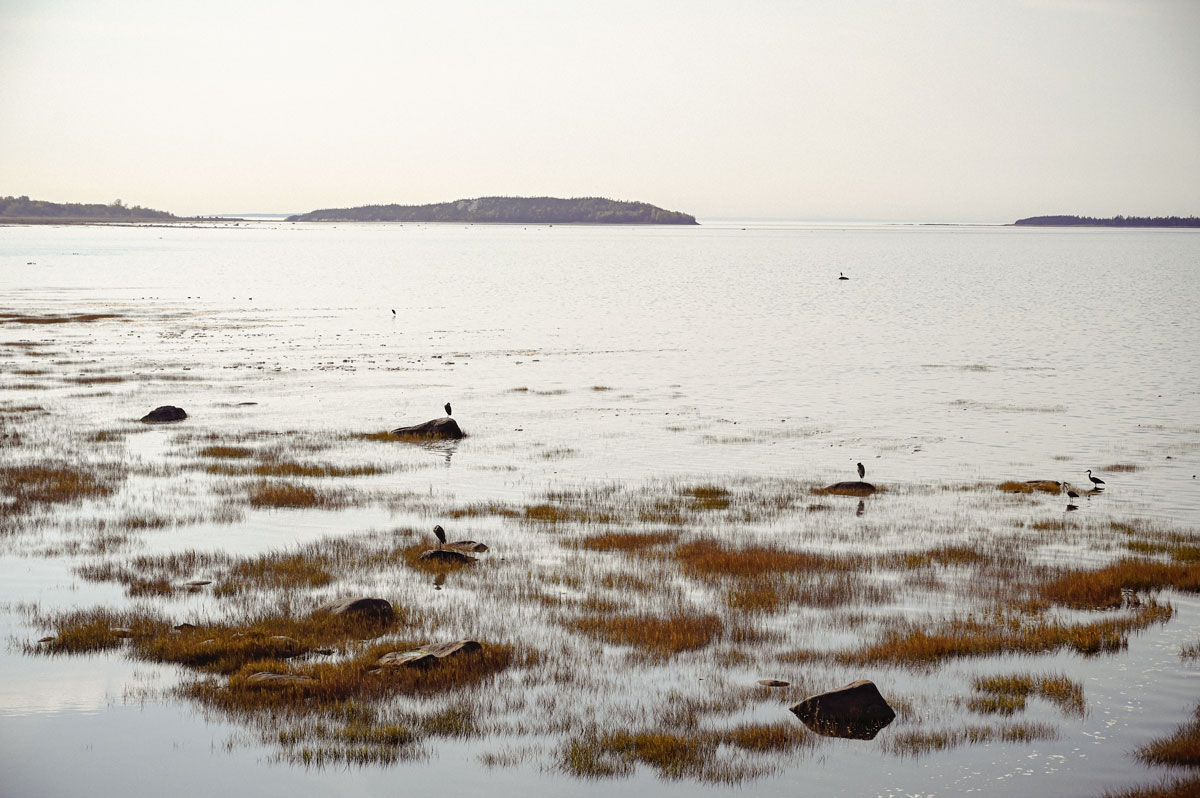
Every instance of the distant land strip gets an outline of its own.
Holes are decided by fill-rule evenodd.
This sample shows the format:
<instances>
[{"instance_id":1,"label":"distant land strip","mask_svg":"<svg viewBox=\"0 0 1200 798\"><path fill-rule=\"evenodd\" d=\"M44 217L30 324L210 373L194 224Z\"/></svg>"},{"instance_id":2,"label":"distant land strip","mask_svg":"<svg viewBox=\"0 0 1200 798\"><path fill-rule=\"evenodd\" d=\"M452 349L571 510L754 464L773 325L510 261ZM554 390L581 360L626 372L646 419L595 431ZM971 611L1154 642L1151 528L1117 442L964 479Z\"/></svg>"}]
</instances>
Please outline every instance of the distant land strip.
<instances>
[{"instance_id":1,"label":"distant land strip","mask_svg":"<svg viewBox=\"0 0 1200 798\"><path fill-rule=\"evenodd\" d=\"M13 197L0 197L0 222L19 223L30 221L50 221L66 223L95 222L178 221L184 220L168 212L134 206L127 206L119 199L108 205L99 204L57 203L41 200L32 200L27 196Z\"/></svg>"},{"instance_id":2,"label":"distant land strip","mask_svg":"<svg viewBox=\"0 0 1200 798\"><path fill-rule=\"evenodd\" d=\"M1153 217L1117 216L1109 218L1099 218L1069 215L1055 215L1051 216L1037 216L1017 220L1014 224L1020 226L1070 226L1188 228L1200 227L1200 218L1194 216L1184 217L1173 216L1167 217Z\"/></svg>"},{"instance_id":3,"label":"distant land strip","mask_svg":"<svg viewBox=\"0 0 1200 798\"><path fill-rule=\"evenodd\" d=\"M286 221L353 222L446 222L528 224L623 224L698 225L694 216L680 212L666 210L643 202L618 201L595 197L566 199L549 197L484 197L423 205L372 205L353 208L317 210L288 217Z\"/></svg>"}]
</instances>

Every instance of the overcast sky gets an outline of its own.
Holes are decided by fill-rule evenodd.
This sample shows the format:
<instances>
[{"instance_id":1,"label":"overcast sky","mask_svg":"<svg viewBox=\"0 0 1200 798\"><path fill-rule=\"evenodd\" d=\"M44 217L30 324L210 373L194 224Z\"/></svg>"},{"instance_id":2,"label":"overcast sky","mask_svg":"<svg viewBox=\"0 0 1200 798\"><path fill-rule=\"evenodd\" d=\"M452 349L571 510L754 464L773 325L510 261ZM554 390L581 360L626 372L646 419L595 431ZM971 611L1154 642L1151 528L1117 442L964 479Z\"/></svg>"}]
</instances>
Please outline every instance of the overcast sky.
<instances>
[{"instance_id":1,"label":"overcast sky","mask_svg":"<svg viewBox=\"0 0 1200 798\"><path fill-rule=\"evenodd\" d=\"M1200 0L860 0L686 2L549 0L268 2L252 0L0 0L0 193L52 200L138 204L179 213L286 212L377 203L421 203L490 195L600 196L641 200L706 218L895 219L1002 221L1044 213L1200 215Z\"/></svg>"}]
</instances>

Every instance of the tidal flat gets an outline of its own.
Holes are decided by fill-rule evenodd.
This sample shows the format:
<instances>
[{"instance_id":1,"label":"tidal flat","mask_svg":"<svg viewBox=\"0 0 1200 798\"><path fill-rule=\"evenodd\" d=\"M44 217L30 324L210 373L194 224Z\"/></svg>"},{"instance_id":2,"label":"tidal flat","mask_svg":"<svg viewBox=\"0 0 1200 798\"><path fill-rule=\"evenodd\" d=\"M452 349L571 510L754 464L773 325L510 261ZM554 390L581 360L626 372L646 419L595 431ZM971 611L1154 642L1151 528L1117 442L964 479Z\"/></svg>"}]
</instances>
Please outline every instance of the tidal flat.
<instances>
[{"instance_id":1,"label":"tidal flat","mask_svg":"<svg viewBox=\"0 0 1200 798\"><path fill-rule=\"evenodd\" d=\"M90 786L139 794L248 783L301 794L394 792L395 784L588 795L611 792L793 795L801 782L821 794L1120 795L1193 783L1200 589L1198 362L1181 340L1096 351L1095 329L1139 324L1137 301L1154 302L1177 329L1195 332L1196 277L1171 301L1121 271L1134 255L1152 251L1173 275L1200 252L1200 238L1189 232L835 229L799 225L671 230L264 225L254 229L5 229L0 327L0 614L6 626L0 758L20 795L56 795ZM822 736L787 711L795 701L858 679L872 679L898 716L869 741ZM1065 317L1040 299L1042 272L1088 258L1113 285L1085 289L1087 316ZM482 648L425 670L380 666L384 655L467 638ZM440 416L448 400L467 437L456 441L401 441L387 431ZM356 622L317 611L325 602L354 595L386 599L395 615ZM757 274L780 295L732 293L720 309L708 302L730 263ZM488 548L457 562L423 559L435 527ZM335 257L347 261L347 280L331 286L281 279L295 272L313 281ZM381 302L367 286L409 280L430 288ZM1011 321L1014 302L1057 330L1052 340ZM187 409L185 421L147 425L137 419L163 403ZM827 486L854 479L860 461L874 490L848 496ZM1018 274L1033 259L1029 281L988 284L998 262ZM461 294L431 299L430 263ZM240 288L205 263L241 264ZM966 274L938 270L948 257L967 264ZM178 284L156 275L164 262L177 267ZM624 300L633 305L628 321L609 318Z\"/></svg>"}]
</instances>

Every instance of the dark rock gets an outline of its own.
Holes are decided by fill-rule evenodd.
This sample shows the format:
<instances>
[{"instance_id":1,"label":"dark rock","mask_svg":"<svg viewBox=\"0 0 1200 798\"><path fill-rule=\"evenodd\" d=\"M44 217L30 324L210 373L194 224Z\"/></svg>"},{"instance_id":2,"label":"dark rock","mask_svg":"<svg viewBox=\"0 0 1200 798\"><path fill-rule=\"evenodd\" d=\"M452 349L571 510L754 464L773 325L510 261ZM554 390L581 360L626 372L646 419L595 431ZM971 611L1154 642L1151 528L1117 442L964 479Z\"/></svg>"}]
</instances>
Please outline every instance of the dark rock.
<instances>
[{"instance_id":1,"label":"dark rock","mask_svg":"<svg viewBox=\"0 0 1200 798\"><path fill-rule=\"evenodd\" d=\"M395 610L389 601L377 598L357 597L341 599L327 603L318 608L316 612L325 612L332 615L356 617L385 623L393 620L395 616Z\"/></svg>"},{"instance_id":2,"label":"dark rock","mask_svg":"<svg viewBox=\"0 0 1200 798\"><path fill-rule=\"evenodd\" d=\"M483 647L478 641L463 639L446 643L430 644L417 649L401 652L390 652L381 657L378 663L381 667L418 667L425 668L437 664L440 660L457 655L480 651Z\"/></svg>"},{"instance_id":3,"label":"dark rock","mask_svg":"<svg viewBox=\"0 0 1200 798\"><path fill-rule=\"evenodd\" d=\"M428 550L419 555L418 560L429 562L438 562L450 564L458 564L462 565L474 563L476 559L461 552L452 550L448 548L435 549Z\"/></svg>"},{"instance_id":4,"label":"dark rock","mask_svg":"<svg viewBox=\"0 0 1200 798\"><path fill-rule=\"evenodd\" d=\"M876 491L876 487L872 484L861 481L847 481L833 484L824 488L813 491L819 494L829 494L855 496L861 496L868 495Z\"/></svg>"},{"instance_id":5,"label":"dark rock","mask_svg":"<svg viewBox=\"0 0 1200 798\"><path fill-rule=\"evenodd\" d=\"M156 408L140 419L142 422L151 423L171 422L183 420L187 418L187 414L182 408L171 406L161 406Z\"/></svg>"},{"instance_id":6,"label":"dark rock","mask_svg":"<svg viewBox=\"0 0 1200 798\"><path fill-rule=\"evenodd\" d=\"M868 680L858 680L838 689L808 697L789 708L809 728L821 735L864 740L873 739L878 732L893 721L896 713L883 698L874 684Z\"/></svg>"},{"instance_id":7,"label":"dark rock","mask_svg":"<svg viewBox=\"0 0 1200 798\"><path fill-rule=\"evenodd\" d=\"M211 580L201 579L197 579L186 582L185 585L189 587L198 587L207 585L211 584Z\"/></svg>"},{"instance_id":8,"label":"dark rock","mask_svg":"<svg viewBox=\"0 0 1200 798\"><path fill-rule=\"evenodd\" d=\"M193 630L197 628L197 626L186 622L184 622L174 626L173 629L180 632L185 631Z\"/></svg>"},{"instance_id":9,"label":"dark rock","mask_svg":"<svg viewBox=\"0 0 1200 798\"><path fill-rule=\"evenodd\" d=\"M789 686L790 682L773 679L762 679L758 680L758 684L768 687L784 687Z\"/></svg>"},{"instance_id":10,"label":"dark rock","mask_svg":"<svg viewBox=\"0 0 1200 798\"><path fill-rule=\"evenodd\" d=\"M121 638L131 638L133 634L132 630L128 628L118 627L110 628L110 632L115 636Z\"/></svg>"},{"instance_id":11,"label":"dark rock","mask_svg":"<svg viewBox=\"0 0 1200 798\"><path fill-rule=\"evenodd\" d=\"M480 553L489 551L488 546L482 543L470 540L463 540L461 541L456 541L445 544L445 548L463 552L473 552Z\"/></svg>"},{"instance_id":12,"label":"dark rock","mask_svg":"<svg viewBox=\"0 0 1200 798\"><path fill-rule=\"evenodd\" d=\"M42 638L37 641L39 643L43 643L54 642L57 638L53 636L48 636Z\"/></svg>"},{"instance_id":13,"label":"dark rock","mask_svg":"<svg viewBox=\"0 0 1200 798\"><path fill-rule=\"evenodd\" d=\"M314 684L317 680L311 677L294 674L284 674L265 672L257 672L246 678L246 684L263 687L276 688L297 685Z\"/></svg>"},{"instance_id":14,"label":"dark rock","mask_svg":"<svg viewBox=\"0 0 1200 798\"><path fill-rule=\"evenodd\" d=\"M417 438L453 439L461 439L464 435L454 418L444 417L413 426L397 428L391 431L392 435L400 437Z\"/></svg>"}]
</instances>

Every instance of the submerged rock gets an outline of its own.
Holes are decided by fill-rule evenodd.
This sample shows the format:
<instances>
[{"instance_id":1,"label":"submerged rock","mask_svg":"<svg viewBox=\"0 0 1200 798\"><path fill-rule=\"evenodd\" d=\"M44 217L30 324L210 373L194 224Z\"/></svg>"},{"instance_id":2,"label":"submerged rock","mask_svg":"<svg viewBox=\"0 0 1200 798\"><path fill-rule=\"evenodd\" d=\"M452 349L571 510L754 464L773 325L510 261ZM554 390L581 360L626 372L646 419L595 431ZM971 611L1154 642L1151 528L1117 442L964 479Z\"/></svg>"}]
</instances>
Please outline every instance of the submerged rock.
<instances>
[{"instance_id":1,"label":"submerged rock","mask_svg":"<svg viewBox=\"0 0 1200 798\"><path fill-rule=\"evenodd\" d=\"M789 686L790 682L774 679L758 679L758 684L768 687L784 687Z\"/></svg>"},{"instance_id":2,"label":"submerged rock","mask_svg":"<svg viewBox=\"0 0 1200 798\"><path fill-rule=\"evenodd\" d=\"M311 677L294 674L283 674L267 672L257 672L246 678L246 684L272 688L315 683L317 680Z\"/></svg>"},{"instance_id":3,"label":"submerged rock","mask_svg":"<svg viewBox=\"0 0 1200 798\"><path fill-rule=\"evenodd\" d=\"M872 484L861 481L847 481L837 483L815 491L816 493L855 496L861 496L868 495L876 491L876 487Z\"/></svg>"},{"instance_id":4,"label":"submerged rock","mask_svg":"<svg viewBox=\"0 0 1200 798\"><path fill-rule=\"evenodd\" d=\"M881 695L874 683L868 680L859 680L834 690L808 697L789 708L808 728L822 735L853 739L869 740L895 719L895 712Z\"/></svg>"},{"instance_id":5,"label":"submerged rock","mask_svg":"<svg viewBox=\"0 0 1200 798\"><path fill-rule=\"evenodd\" d=\"M453 418L443 417L412 426L393 429L390 434L400 437L428 438L443 439L461 439L463 434L458 424Z\"/></svg>"},{"instance_id":6,"label":"submerged rock","mask_svg":"<svg viewBox=\"0 0 1200 798\"><path fill-rule=\"evenodd\" d=\"M139 420L146 423L154 423L171 422L183 420L187 418L186 412L181 408L173 406L159 406Z\"/></svg>"},{"instance_id":7,"label":"submerged rock","mask_svg":"<svg viewBox=\"0 0 1200 798\"><path fill-rule=\"evenodd\" d=\"M395 616L395 611L391 603L385 599L365 597L351 597L333 601L318 607L316 611L328 613L332 615L356 617L381 622L391 622Z\"/></svg>"},{"instance_id":8,"label":"submerged rock","mask_svg":"<svg viewBox=\"0 0 1200 798\"><path fill-rule=\"evenodd\" d=\"M390 652L381 657L378 663L382 668L393 667L428 667L436 664L441 660L457 655L480 651L483 647L477 640L463 639L451 642L425 645L420 648L401 652Z\"/></svg>"}]
</instances>

